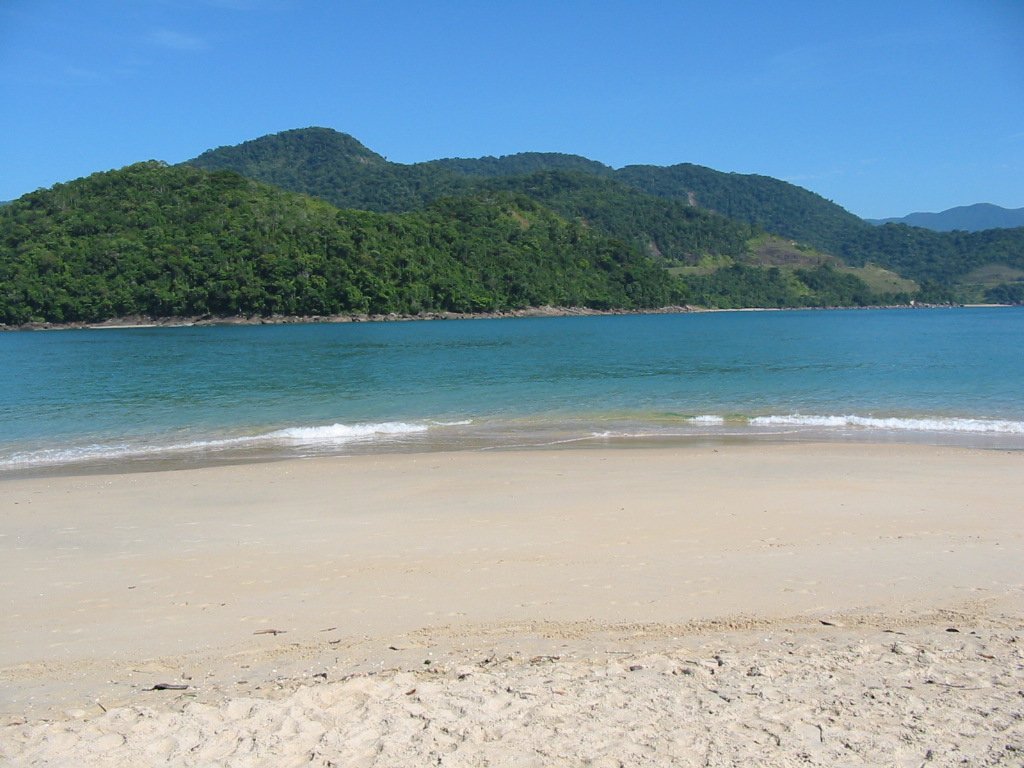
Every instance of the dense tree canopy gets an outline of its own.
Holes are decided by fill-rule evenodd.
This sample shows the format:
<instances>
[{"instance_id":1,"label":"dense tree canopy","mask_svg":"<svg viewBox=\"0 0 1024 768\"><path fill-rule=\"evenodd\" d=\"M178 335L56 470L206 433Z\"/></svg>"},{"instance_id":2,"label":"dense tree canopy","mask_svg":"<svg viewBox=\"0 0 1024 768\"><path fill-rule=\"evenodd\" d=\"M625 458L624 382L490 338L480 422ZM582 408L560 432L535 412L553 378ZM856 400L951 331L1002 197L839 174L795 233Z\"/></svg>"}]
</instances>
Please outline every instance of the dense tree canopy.
<instances>
[{"instance_id":1,"label":"dense tree canopy","mask_svg":"<svg viewBox=\"0 0 1024 768\"><path fill-rule=\"evenodd\" d=\"M646 166L627 166L616 173L617 179L644 192L661 198L684 200L732 219L744 222L774 234L793 239L831 253L833 244L844 240L849 234L872 227L839 206L807 190L771 177L723 172L691 164L681 164L668 167Z\"/></svg>"},{"instance_id":2,"label":"dense tree canopy","mask_svg":"<svg viewBox=\"0 0 1024 768\"><path fill-rule=\"evenodd\" d=\"M602 309L658 307L694 299L716 306L764 305L801 306L864 303L875 297L862 282L847 274L737 266L709 276L676 279L638 243L651 224L633 220L644 211L624 198L621 208L603 199L602 183L559 172L531 177L535 196L547 198L570 215L565 217L530 196L495 185L471 195L442 198L417 211L397 215L339 209L321 200L276 189L229 172L147 162L34 192L0 209L0 323L85 322L130 315L158 316L303 315L490 311L541 305L576 305ZM680 254L742 249L744 229L699 211L661 207L647 214L665 219L656 228ZM606 228L622 235L616 238L586 223L604 205L612 205Z\"/></svg>"},{"instance_id":3,"label":"dense tree canopy","mask_svg":"<svg viewBox=\"0 0 1024 768\"><path fill-rule=\"evenodd\" d=\"M208 172L150 162L33 193L0 210L0 322L15 324L34 320L87 321L137 314L157 316L370 313L491 310L549 304L607 307L647 307L664 305L681 298L681 288L647 257L622 242L599 236L521 196L503 193L443 200L420 212L398 215L339 210L322 201L277 190L228 172Z\"/></svg>"},{"instance_id":4,"label":"dense tree canopy","mask_svg":"<svg viewBox=\"0 0 1024 768\"><path fill-rule=\"evenodd\" d=\"M439 198L495 187L528 195L568 217L578 217L594 229L648 249L651 254L688 264L699 254L720 253L748 262L757 260L740 256L737 241L750 237L742 232L768 232L837 256L852 265L877 264L918 282L938 285L949 297L964 291L965 276L979 266L994 263L1018 268L1024 261L1024 229L942 233L898 225L876 227L818 195L794 185L765 176L722 172L688 163L668 167L630 166L617 170L580 156L555 153L530 153L474 159L448 159L408 165L391 163L345 134L317 128L290 131L205 153L192 162L209 169L227 168L283 188L320 197L339 206L378 211L418 211ZM730 225L684 214L688 211L730 220Z\"/></svg>"},{"instance_id":5,"label":"dense tree canopy","mask_svg":"<svg viewBox=\"0 0 1024 768\"><path fill-rule=\"evenodd\" d=\"M1024 229L940 233L899 225L872 226L809 191L768 177L725 174L697 166L611 168L575 155L537 153L403 165L390 162L349 136L325 129L302 129L207 152L189 164L173 167L150 161L38 191L0 207L0 323L95 321L119 316L300 315L489 311L549 304L613 308L646 308L686 302L718 307L763 306L843 306L906 301L948 301L961 297L1020 303L1024 298L1019 277L1024 269ZM880 265L918 282L900 281L891 273L872 290L859 276L878 276ZM858 272L845 266L875 265Z\"/></svg>"}]
</instances>

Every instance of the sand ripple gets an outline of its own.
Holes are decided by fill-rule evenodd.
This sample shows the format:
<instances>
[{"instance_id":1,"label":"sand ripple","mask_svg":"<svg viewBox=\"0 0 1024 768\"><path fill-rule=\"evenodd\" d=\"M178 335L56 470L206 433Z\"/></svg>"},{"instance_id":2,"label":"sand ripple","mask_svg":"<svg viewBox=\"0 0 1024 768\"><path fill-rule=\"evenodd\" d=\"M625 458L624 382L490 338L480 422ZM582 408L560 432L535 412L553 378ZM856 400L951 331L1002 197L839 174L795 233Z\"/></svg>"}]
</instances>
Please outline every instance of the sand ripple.
<instances>
[{"instance_id":1,"label":"sand ripple","mask_svg":"<svg viewBox=\"0 0 1024 768\"><path fill-rule=\"evenodd\" d=\"M925 766L1024 765L1024 637L1017 629L928 626L890 633L877 628L763 629L708 637L694 646L659 637L602 653L534 656L464 652L440 660L323 682L279 680L247 695L204 704L183 694L154 706L124 706L93 717L50 722L8 724L0 732L0 759L10 765L353 766L620 766L624 765Z\"/></svg>"}]
</instances>

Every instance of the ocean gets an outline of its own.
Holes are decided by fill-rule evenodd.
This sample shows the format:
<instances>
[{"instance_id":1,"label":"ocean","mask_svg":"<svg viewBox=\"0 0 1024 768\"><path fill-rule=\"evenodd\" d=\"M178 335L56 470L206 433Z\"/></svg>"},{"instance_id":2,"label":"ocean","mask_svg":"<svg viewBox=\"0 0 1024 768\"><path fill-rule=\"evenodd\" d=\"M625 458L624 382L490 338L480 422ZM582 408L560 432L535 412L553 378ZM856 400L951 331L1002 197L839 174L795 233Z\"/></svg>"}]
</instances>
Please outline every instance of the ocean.
<instances>
[{"instance_id":1,"label":"ocean","mask_svg":"<svg viewBox=\"0 0 1024 768\"><path fill-rule=\"evenodd\" d=\"M906 441L1018 450L1024 447L1024 308L953 308L931 309L730 312L373 323L137 328L2 333L0 346L0 477L38 470L80 471L168 468L229 462L384 451L497 450L515 447L699 444L736 440L831 440Z\"/></svg>"}]
</instances>

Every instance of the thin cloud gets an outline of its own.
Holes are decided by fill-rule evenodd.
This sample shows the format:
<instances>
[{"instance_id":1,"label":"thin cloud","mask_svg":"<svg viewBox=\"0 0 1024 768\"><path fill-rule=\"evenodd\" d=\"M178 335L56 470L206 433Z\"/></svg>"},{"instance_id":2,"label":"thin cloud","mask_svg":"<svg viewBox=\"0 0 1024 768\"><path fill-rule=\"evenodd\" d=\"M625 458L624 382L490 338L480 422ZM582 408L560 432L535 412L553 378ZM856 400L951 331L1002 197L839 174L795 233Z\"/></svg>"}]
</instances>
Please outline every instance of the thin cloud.
<instances>
[{"instance_id":1,"label":"thin cloud","mask_svg":"<svg viewBox=\"0 0 1024 768\"><path fill-rule=\"evenodd\" d=\"M153 33L150 38L152 42L161 47L177 51L196 51L205 50L210 47L208 42L203 38L166 29L161 29Z\"/></svg>"}]
</instances>

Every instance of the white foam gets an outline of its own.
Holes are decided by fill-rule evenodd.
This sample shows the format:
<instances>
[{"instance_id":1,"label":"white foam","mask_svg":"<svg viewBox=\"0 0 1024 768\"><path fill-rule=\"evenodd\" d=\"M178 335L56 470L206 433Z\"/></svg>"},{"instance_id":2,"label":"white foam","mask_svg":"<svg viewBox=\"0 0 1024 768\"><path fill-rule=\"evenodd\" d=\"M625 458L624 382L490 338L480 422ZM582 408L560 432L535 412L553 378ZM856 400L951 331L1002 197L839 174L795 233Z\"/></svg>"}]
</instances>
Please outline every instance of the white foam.
<instances>
[{"instance_id":1,"label":"white foam","mask_svg":"<svg viewBox=\"0 0 1024 768\"><path fill-rule=\"evenodd\" d=\"M0 470L60 465L94 461L108 461L194 452L216 451L233 448L242 448L268 444L301 445L337 445L350 442L392 437L425 432L430 428L425 424L397 422L384 422L348 425L342 424L288 428L257 435L162 444L98 443L18 452L0 460Z\"/></svg>"},{"instance_id":2,"label":"white foam","mask_svg":"<svg viewBox=\"0 0 1024 768\"><path fill-rule=\"evenodd\" d=\"M289 428L270 433L267 437L273 439L280 439L292 442L311 443L340 443L386 435L391 436L419 433L427 431L430 427L425 424L398 422L384 422L348 425L337 423L330 425Z\"/></svg>"},{"instance_id":3,"label":"white foam","mask_svg":"<svg viewBox=\"0 0 1024 768\"><path fill-rule=\"evenodd\" d=\"M699 416L692 417L688 420L693 424L712 425L721 425L725 423L724 417L716 415L701 415Z\"/></svg>"},{"instance_id":4,"label":"white foam","mask_svg":"<svg viewBox=\"0 0 1024 768\"><path fill-rule=\"evenodd\" d=\"M204 440L164 445L98 444L45 449L15 453L0 462L0 469L51 466L90 461L107 461L182 452L213 450L253 443L257 439L246 437L212 440Z\"/></svg>"},{"instance_id":5,"label":"white foam","mask_svg":"<svg viewBox=\"0 0 1024 768\"><path fill-rule=\"evenodd\" d=\"M755 426L781 426L879 429L901 431L950 432L988 434L1024 434L1024 422L1017 421L956 418L880 418L851 415L794 415L765 416L750 418L748 424Z\"/></svg>"}]
</instances>

